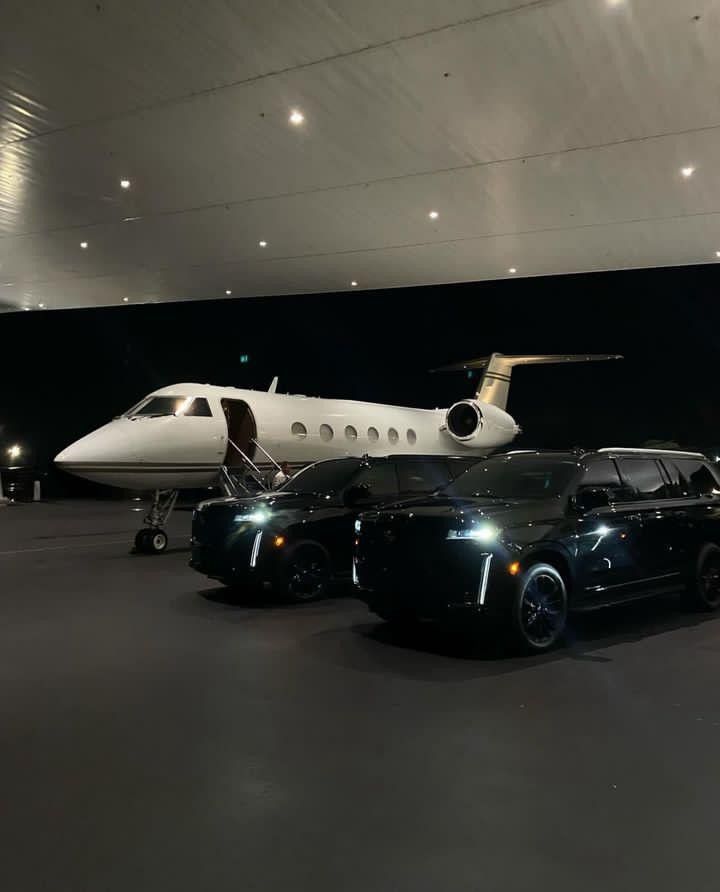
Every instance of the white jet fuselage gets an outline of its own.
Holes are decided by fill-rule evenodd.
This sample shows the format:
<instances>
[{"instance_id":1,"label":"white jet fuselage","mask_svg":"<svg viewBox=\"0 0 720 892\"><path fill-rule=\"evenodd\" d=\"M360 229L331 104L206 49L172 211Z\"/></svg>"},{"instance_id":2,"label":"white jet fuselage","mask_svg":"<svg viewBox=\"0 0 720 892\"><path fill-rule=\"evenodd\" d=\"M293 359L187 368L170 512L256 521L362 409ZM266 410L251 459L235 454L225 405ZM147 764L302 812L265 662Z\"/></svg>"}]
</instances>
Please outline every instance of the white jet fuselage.
<instances>
[{"instance_id":1,"label":"white jet fuselage","mask_svg":"<svg viewBox=\"0 0 720 892\"><path fill-rule=\"evenodd\" d=\"M221 466L240 466L240 457L234 443L259 466L269 466L271 459L301 465L313 461L350 455L425 454L482 454L510 442L520 430L512 418L496 406L470 400L479 412L477 429L471 436L453 437L446 428L447 409L426 410L355 401L318 398L188 383L157 389L133 410L78 440L56 457L56 465L71 473L101 484L136 490L179 489L210 486L216 482ZM154 397L175 397L193 406L192 400L206 400L209 414L143 414L142 406Z\"/></svg>"}]
</instances>

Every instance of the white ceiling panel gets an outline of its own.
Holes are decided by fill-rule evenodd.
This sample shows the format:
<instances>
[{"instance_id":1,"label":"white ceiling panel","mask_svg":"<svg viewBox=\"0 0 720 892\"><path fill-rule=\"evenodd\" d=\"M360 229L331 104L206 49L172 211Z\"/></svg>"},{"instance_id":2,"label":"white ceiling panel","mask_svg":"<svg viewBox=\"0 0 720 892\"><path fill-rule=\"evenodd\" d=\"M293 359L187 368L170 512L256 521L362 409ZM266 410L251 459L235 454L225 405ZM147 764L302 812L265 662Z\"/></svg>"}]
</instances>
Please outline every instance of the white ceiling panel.
<instances>
[{"instance_id":1,"label":"white ceiling panel","mask_svg":"<svg viewBox=\"0 0 720 892\"><path fill-rule=\"evenodd\" d=\"M720 181L715 170L720 153L720 5L704 0L689 5L668 0L458 0L447 2L278 0L257 5L237 2L18 2L11 0L0 39L0 309L51 308L190 299L344 290L356 278L359 289L498 278L512 266L522 275L711 262L720 248ZM287 121L292 109L300 109L306 118L297 128Z\"/></svg>"}]
</instances>

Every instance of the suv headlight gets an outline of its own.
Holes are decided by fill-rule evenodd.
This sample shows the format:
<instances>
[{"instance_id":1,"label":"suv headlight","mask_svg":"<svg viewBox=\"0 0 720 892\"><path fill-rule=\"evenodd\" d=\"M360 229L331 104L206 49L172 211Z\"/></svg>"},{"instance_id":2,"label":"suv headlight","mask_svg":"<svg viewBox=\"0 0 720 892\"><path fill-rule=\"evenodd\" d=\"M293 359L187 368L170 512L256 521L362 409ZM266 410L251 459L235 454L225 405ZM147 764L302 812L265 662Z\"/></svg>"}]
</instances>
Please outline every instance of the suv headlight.
<instances>
[{"instance_id":1,"label":"suv headlight","mask_svg":"<svg viewBox=\"0 0 720 892\"><path fill-rule=\"evenodd\" d=\"M449 530L446 538L452 540L456 539L477 541L482 544L488 544L494 542L498 539L500 532L499 528L490 523L482 523L477 525L462 528L458 530Z\"/></svg>"},{"instance_id":2,"label":"suv headlight","mask_svg":"<svg viewBox=\"0 0 720 892\"><path fill-rule=\"evenodd\" d=\"M255 511L246 513L236 514L233 519L235 523L248 522L255 523L261 525L267 522L270 516L266 511L256 510Z\"/></svg>"}]
</instances>

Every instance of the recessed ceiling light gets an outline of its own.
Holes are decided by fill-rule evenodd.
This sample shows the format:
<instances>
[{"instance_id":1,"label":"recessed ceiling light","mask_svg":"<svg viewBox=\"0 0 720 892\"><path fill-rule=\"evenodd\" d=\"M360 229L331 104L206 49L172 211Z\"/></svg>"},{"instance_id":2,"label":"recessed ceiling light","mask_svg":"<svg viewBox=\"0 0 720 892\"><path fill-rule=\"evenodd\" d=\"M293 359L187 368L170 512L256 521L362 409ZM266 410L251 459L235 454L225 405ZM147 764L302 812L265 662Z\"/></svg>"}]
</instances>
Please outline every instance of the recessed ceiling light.
<instances>
[{"instance_id":1,"label":"recessed ceiling light","mask_svg":"<svg viewBox=\"0 0 720 892\"><path fill-rule=\"evenodd\" d=\"M682 168L681 169L681 173L684 178L690 178L695 172L695 166L687 166Z\"/></svg>"},{"instance_id":2,"label":"recessed ceiling light","mask_svg":"<svg viewBox=\"0 0 720 892\"><path fill-rule=\"evenodd\" d=\"M357 287L358 283L356 280L352 280L351 283L351 287Z\"/></svg>"},{"instance_id":3,"label":"recessed ceiling light","mask_svg":"<svg viewBox=\"0 0 720 892\"><path fill-rule=\"evenodd\" d=\"M39 303L38 306L40 309L45 308L45 304L43 303Z\"/></svg>"},{"instance_id":4,"label":"recessed ceiling light","mask_svg":"<svg viewBox=\"0 0 720 892\"><path fill-rule=\"evenodd\" d=\"M515 274L517 273L517 269L514 267L512 267L508 269L509 274Z\"/></svg>"},{"instance_id":5,"label":"recessed ceiling light","mask_svg":"<svg viewBox=\"0 0 720 892\"><path fill-rule=\"evenodd\" d=\"M123 302L129 302L129 298L126 296L122 298Z\"/></svg>"},{"instance_id":6,"label":"recessed ceiling light","mask_svg":"<svg viewBox=\"0 0 720 892\"><path fill-rule=\"evenodd\" d=\"M440 214L435 210L433 210L428 213L429 218L434 220L438 218Z\"/></svg>"},{"instance_id":7,"label":"recessed ceiling light","mask_svg":"<svg viewBox=\"0 0 720 892\"><path fill-rule=\"evenodd\" d=\"M267 247L267 241L263 240L262 240L258 243L261 248Z\"/></svg>"},{"instance_id":8,"label":"recessed ceiling light","mask_svg":"<svg viewBox=\"0 0 720 892\"><path fill-rule=\"evenodd\" d=\"M121 188L126 190L130 188L132 182L128 179L122 179L121 178L120 183Z\"/></svg>"},{"instance_id":9,"label":"recessed ceiling light","mask_svg":"<svg viewBox=\"0 0 720 892\"><path fill-rule=\"evenodd\" d=\"M607 5L611 7L617 7L622 5L627 1L625 0L606 0Z\"/></svg>"},{"instance_id":10,"label":"recessed ceiling light","mask_svg":"<svg viewBox=\"0 0 720 892\"><path fill-rule=\"evenodd\" d=\"M230 289L226 289L225 292L226 295L229 296L233 293L232 292Z\"/></svg>"},{"instance_id":11,"label":"recessed ceiling light","mask_svg":"<svg viewBox=\"0 0 720 892\"><path fill-rule=\"evenodd\" d=\"M80 244L81 249L87 249L88 247L88 242L86 241L81 241Z\"/></svg>"},{"instance_id":12,"label":"recessed ceiling light","mask_svg":"<svg viewBox=\"0 0 720 892\"><path fill-rule=\"evenodd\" d=\"M297 126L303 123L305 119L303 113L296 109L292 109L289 118L289 122L294 125Z\"/></svg>"},{"instance_id":13,"label":"recessed ceiling light","mask_svg":"<svg viewBox=\"0 0 720 892\"><path fill-rule=\"evenodd\" d=\"M30 307L25 306L24 308L23 306L23 310L26 311L30 311Z\"/></svg>"}]
</instances>

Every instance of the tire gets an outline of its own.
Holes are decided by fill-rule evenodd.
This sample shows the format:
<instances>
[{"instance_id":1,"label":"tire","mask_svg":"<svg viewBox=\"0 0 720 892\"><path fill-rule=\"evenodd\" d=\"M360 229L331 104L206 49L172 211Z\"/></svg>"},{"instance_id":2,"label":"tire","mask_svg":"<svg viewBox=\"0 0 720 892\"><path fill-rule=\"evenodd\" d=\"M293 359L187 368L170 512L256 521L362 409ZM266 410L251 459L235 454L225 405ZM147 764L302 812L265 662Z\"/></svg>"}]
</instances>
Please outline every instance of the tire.
<instances>
[{"instance_id":1,"label":"tire","mask_svg":"<svg viewBox=\"0 0 720 892\"><path fill-rule=\"evenodd\" d=\"M319 599L327 595L331 578L329 562L324 550L317 546L308 545L300 547L289 556L283 570L284 581L283 586L286 595L292 602L305 602Z\"/></svg>"},{"instance_id":2,"label":"tire","mask_svg":"<svg viewBox=\"0 0 720 892\"><path fill-rule=\"evenodd\" d=\"M148 548L147 535L150 531L144 528L138 531L135 537L134 546L136 552L142 554L148 553Z\"/></svg>"},{"instance_id":3,"label":"tire","mask_svg":"<svg viewBox=\"0 0 720 892\"><path fill-rule=\"evenodd\" d=\"M567 588L563 578L556 568L548 564L539 563L530 566L519 579L510 620L512 638L524 651L534 653L543 653L555 646L562 637L566 627L568 607Z\"/></svg>"},{"instance_id":4,"label":"tire","mask_svg":"<svg viewBox=\"0 0 720 892\"><path fill-rule=\"evenodd\" d=\"M135 548L139 553L146 554L159 554L167 550L168 540L167 534L163 530L146 528L141 530L136 534L135 541Z\"/></svg>"},{"instance_id":5,"label":"tire","mask_svg":"<svg viewBox=\"0 0 720 892\"><path fill-rule=\"evenodd\" d=\"M720 608L720 548L712 544L706 544L701 548L696 561L694 574L688 584L686 600L691 607L705 611L713 611Z\"/></svg>"}]
</instances>

